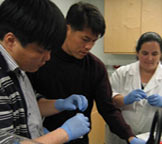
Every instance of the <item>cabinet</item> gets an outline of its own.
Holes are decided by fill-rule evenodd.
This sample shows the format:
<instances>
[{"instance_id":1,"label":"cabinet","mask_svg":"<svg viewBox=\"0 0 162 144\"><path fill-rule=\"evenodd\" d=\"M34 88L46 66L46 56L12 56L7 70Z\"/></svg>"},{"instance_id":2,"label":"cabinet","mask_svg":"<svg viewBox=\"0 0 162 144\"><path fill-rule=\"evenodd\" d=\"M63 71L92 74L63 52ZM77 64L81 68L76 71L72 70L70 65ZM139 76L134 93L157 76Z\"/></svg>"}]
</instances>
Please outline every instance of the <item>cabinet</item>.
<instances>
[{"instance_id":1,"label":"cabinet","mask_svg":"<svg viewBox=\"0 0 162 144\"><path fill-rule=\"evenodd\" d=\"M104 52L108 53L121 54L135 54L135 49L137 41L142 33L146 32L147 31L153 31L158 32L161 36L162 32L162 0L105 0L105 15L104 13L106 24L106 32L104 38Z\"/></svg>"},{"instance_id":2,"label":"cabinet","mask_svg":"<svg viewBox=\"0 0 162 144\"><path fill-rule=\"evenodd\" d=\"M142 13L141 28L141 32L143 33L147 31L154 31L158 33L162 36L162 0L142 0Z\"/></svg>"},{"instance_id":3,"label":"cabinet","mask_svg":"<svg viewBox=\"0 0 162 144\"><path fill-rule=\"evenodd\" d=\"M99 113L98 112L96 107L96 103L93 107L92 114L91 112L91 117L92 125L91 125L92 127L91 132L89 134L89 143L92 144L104 144L105 130L105 123L103 119Z\"/></svg>"}]
</instances>

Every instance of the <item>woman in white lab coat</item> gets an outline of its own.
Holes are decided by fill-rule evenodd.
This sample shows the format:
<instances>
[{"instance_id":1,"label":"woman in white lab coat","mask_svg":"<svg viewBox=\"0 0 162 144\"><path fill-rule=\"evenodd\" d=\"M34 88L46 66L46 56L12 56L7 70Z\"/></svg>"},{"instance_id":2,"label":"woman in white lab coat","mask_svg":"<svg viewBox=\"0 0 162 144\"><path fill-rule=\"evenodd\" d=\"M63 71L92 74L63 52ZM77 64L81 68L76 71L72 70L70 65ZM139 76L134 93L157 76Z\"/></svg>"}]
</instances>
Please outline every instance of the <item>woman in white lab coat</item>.
<instances>
[{"instance_id":1,"label":"woman in white lab coat","mask_svg":"<svg viewBox=\"0 0 162 144\"><path fill-rule=\"evenodd\" d=\"M162 50L162 39L157 33L153 32L146 32L139 38L138 43L136 49L138 61L134 63L118 68L111 76L110 81L112 85L113 95L113 100L116 105L121 109L123 116L126 121L131 127L133 131L136 135L147 132L149 132L154 114L157 109L162 108L162 64L161 66L160 61ZM106 131L105 140L106 144L128 144L122 140L117 136L111 133L107 125L106 126Z\"/></svg>"}]
</instances>

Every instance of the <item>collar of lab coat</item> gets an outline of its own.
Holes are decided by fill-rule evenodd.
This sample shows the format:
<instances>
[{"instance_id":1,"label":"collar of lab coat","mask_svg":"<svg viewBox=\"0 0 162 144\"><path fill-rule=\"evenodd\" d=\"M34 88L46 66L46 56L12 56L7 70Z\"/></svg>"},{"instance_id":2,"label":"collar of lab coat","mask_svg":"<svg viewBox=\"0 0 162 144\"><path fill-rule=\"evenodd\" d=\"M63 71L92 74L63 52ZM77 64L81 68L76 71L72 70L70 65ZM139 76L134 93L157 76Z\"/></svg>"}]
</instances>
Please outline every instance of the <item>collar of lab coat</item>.
<instances>
[{"instance_id":1,"label":"collar of lab coat","mask_svg":"<svg viewBox=\"0 0 162 144\"><path fill-rule=\"evenodd\" d=\"M159 62L158 66L155 72L150 80L146 86L144 90L146 92L150 90L151 90L157 86L161 84L162 80L162 66L160 62ZM132 75L134 78L133 82L135 82L136 84L134 85L137 85L137 83L138 80L141 81L140 78L139 63L139 61L135 62L132 66L132 67L129 71L129 75ZM141 84L140 82L139 84Z\"/></svg>"}]
</instances>

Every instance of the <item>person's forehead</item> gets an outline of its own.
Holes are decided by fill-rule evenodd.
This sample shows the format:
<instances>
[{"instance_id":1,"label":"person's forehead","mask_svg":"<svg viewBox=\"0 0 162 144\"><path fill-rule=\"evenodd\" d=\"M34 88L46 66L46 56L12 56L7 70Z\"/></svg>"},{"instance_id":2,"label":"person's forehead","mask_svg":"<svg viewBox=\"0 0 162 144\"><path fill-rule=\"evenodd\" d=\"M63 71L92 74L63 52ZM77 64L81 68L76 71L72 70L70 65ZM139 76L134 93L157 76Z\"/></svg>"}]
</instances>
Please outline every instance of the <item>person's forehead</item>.
<instances>
[{"instance_id":1,"label":"person's forehead","mask_svg":"<svg viewBox=\"0 0 162 144\"><path fill-rule=\"evenodd\" d=\"M99 34L93 33L93 32L90 28L86 28L84 29L81 31L80 31L83 36L92 38L93 36L93 39L98 39L99 38Z\"/></svg>"}]
</instances>

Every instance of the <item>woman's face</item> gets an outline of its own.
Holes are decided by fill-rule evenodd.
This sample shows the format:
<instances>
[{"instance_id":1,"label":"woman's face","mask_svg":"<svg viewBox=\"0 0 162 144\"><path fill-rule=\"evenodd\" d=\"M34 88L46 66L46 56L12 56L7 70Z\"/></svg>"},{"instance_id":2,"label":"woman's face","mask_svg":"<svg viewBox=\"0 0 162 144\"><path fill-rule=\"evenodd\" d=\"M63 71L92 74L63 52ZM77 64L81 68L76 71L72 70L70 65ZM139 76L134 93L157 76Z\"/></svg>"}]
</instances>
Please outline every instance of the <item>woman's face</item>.
<instances>
[{"instance_id":1,"label":"woman's face","mask_svg":"<svg viewBox=\"0 0 162 144\"><path fill-rule=\"evenodd\" d=\"M155 70L160 60L161 56L160 46L158 42L154 41L149 41L151 42L147 42L143 43L140 50L137 54L137 56L140 62L140 68L141 68L146 71L151 72Z\"/></svg>"}]
</instances>

